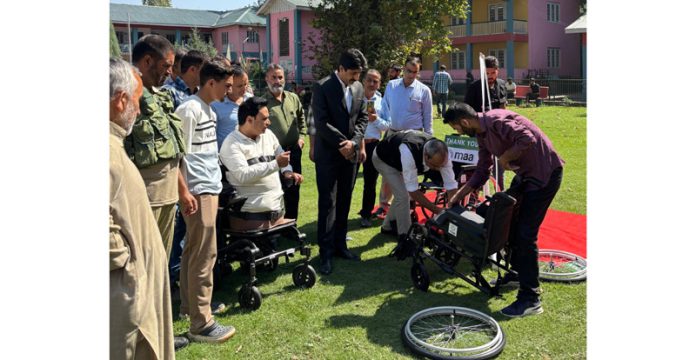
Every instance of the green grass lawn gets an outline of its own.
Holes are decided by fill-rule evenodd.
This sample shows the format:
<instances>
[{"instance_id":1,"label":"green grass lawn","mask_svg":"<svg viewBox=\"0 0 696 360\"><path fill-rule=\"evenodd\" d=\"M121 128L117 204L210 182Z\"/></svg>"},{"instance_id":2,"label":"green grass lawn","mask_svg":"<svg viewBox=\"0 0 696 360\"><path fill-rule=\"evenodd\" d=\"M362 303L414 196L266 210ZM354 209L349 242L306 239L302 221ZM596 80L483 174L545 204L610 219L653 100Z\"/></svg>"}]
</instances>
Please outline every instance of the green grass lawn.
<instances>
[{"instance_id":1,"label":"green grass lawn","mask_svg":"<svg viewBox=\"0 0 696 360\"><path fill-rule=\"evenodd\" d=\"M499 321L507 337L507 344L499 359L586 359L586 284L542 283L544 314L516 319L508 319L497 312L514 300L516 291L505 291L502 298L489 298L460 279L447 275L431 262L426 263L431 279L431 285L427 294L413 288L410 278L411 261L398 261L387 256L395 245L392 238L379 234L379 222L374 220L372 228L359 228L359 219L363 182L360 174L353 193L349 229L349 248L362 256L362 262L351 262L340 259L334 260L334 272L328 276L320 275L316 285L309 290L298 290L293 285L291 277L292 268L298 261L297 257L287 266L281 259L281 266L273 272L261 272L258 285L263 297L263 305L256 311L242 310L237 302L237 292L247 277L238 270L239 264L234 264L235 271L220 284L215 284L214 298L232 306L222 315L216 317L221 323L236 326L237 334L223 345L193 344L177 353L178 359L400 359L413 357L400 340L400 328L408 317L424 308L447 305L468 307L490 314ZM586 214L586 108L570 107L513 108L526 116L543 129L566 162L562 187L552 205L553 209ZM313 266L318 270L318 249L316 241L317 198L314 167L305 151L303 155L304 183L301 190L299 225L312 244ZM436 118L434 128L436 136L441 138L453 131ZM175 321L175 334L187 331L188 321ZM178 302L173 307L178 314Z\"/></svg>"}]
</instances>

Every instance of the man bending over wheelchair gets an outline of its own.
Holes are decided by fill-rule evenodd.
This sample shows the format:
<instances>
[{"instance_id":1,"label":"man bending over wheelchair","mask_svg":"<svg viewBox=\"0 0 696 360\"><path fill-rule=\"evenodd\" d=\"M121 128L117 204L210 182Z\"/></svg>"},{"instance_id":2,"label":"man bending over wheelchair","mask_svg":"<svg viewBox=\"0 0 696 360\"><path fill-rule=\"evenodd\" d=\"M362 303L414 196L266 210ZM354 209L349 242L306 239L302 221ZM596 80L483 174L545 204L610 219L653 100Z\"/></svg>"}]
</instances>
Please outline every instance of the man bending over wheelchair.
<instances>
[{"instance_id":1,"label":"man bending over wheelchair","mask_svg":"<svg viewBox=\"0 0 696 360\"><path fill-rule=\"evenodd\" d=\"M392 132L380 142L373 153L372 160L375 167L392 189L394 200L382 226L382 233L398 234L398 245L391 254L401 261L411 255L414 249L412 244L406 239L407 233L411 225L410 208L410 198L435 214L441 213L444 209L429 201L419 189L418 176L428 172L439 172L450 197L454 195L458 185L455 180L451 162L448 156L448 149L445 143L424 132L412 130Z\"/></svg>"},{"instance_id":2,"label":"man bending over wheelchair","mask_svg":"<svg viewBox=\"0 0 696 360\"><path fill-rule=\"evenodd\" d=\"M479 147L479 158L476 170L472 176L450 201L456 203L473 190L483 185L488 178L493 161L492 155L497 156L504 169L512 171L516 174L507 193L518 200L519 211L516 228L511 229L511 265L518 275L507 273L503 278L500 285L519 285L517 300L502 310L502 314L512 317L543 313L540 300L537 236L548 208L560 187L564 162L557 153L548 137L530 120L512 111L500 109L491 110L485 113L476 113L472 107L460 102L447 110L443 120L460 134L476 137Z\"/></svg>"},{"instance_id":3,"label":"man bending over wheelchair","mask_svg":"<svg viewBox=\"0 0 696 360\"><path fill-rule=\"evenodd\" d=\"M290 152L283 150L273 132L267 129L270 125L269 113L266 100L259 97L252 97L243 102L238 111L239 124L237 129L228 135L222 144L220 151L220 159L227 169L226 176L229 183L234 186L239 196L247 199L241 209L241 213L235 213L230 220L230 227L237 231L266 229L292 221L284 218L283 192L277 172L281 171L285 180L298 186L303 180L302 175L293 172L289 164Z\"/></svg>"}]
</instances>

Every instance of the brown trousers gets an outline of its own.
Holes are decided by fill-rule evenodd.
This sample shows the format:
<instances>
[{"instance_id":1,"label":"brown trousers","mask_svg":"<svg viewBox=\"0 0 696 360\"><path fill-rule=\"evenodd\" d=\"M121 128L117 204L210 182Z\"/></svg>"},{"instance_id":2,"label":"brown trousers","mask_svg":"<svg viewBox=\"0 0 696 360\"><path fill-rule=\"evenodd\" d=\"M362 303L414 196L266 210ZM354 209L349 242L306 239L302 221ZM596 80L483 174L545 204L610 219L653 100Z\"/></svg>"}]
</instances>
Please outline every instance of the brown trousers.
<instances>
[{"instance_id":1,"label":"brown trousers","mask_svg":"<svg viewBox=\"0 0 696 360\"><path fill-rule=\"evenodd\" d=\"M191 322L190 332L197 334L214 323L210 307L213 289L213 268L215 263L217 250L216 235L216 218L218 207L218 195L194 195L199 205L198 211L190 216L183 216L187 227L187 236L181 259L180 285L181 301L180 313L190 315Z\"/></svg>"},{"instance_id":2,"label":"brown trousers","mask_svg":"<svg viewBox=\"0 0 696 360\"><path fill-rule=\"evenodd\" d=\"M176 210L176 203L157 207L151 207L152 210L159 229L166 254L166 260L168 263L172 248Z\"/></svg>"}]
</instances>

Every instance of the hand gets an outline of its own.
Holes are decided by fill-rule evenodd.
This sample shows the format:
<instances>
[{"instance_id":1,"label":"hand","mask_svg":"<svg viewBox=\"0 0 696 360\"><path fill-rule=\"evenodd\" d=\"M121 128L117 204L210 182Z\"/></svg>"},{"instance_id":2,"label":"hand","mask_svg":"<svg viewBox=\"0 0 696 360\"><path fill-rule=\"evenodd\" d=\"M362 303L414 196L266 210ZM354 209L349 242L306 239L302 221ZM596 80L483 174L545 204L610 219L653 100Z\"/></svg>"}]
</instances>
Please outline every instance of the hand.
<instances>
[{"instance_id":1,"label":"hand","mask_svg":"<svg viewBox=\"0 0 696 360\"><path fill-rule=\"evenodd\" d=\"M186 191L186 192L180 195L180 205L183 210L182 212L184 216L189 216L195 213L198 209L198 204L196 199L190 192Z\"/></svg>"},{"instance_id":2,"label":"hand","mask_svg":"<svg viewBox=\"0 0 696 360\"><path fill-rule=\"evenodd\" d=\"M354 149L353 142L350 140L344 140L339 144L340 146L339 150L340 152L346 160L350 160L354 155Z\"/></svg>"},{"instance_id":3,"label":"hand","mask_svg":"<svg viewBox=\"0 0 696 360\"><path fill-rule=\"evenodd\" d=\"M438 207L437 206L433 212L434 215L438 215L444 212L444 208Z\"/></svg>"},{"instance_id":4,"label":"hand","mask_svg":"<svg viewBox=\"0 0 696 360\"><path fill-rule=\"evenodd\" d=\"M360 163L364 163L366 160L367 156L366 152L364 148L362 148L359 152L358 156L358 160Z\"/></svg>"},{"instance_id":5,"label":"hand","mask_svg":"<svg viewBox=\"0 0 696 360\"><path fill-rule=\"evenodd\" d=\"M368 116L368 120L369 122L373 122L377 119L377 115L374 113L369 113Z\"/></svg>"},{"instance_id":6,"label":"hand","mask_svg":"<svg viewBox=\"0 0 696 360\"><path fill-rule=\"evenodd\" d=\"M304 139L300 137L300 138L297 143L301 150L302 148L303 150L305 143Z\"/></svg>"},{"instance_id":7,"label":"hand","mask_svg":"<svg viewBox=\"0 0 696 360\"><path fill-rule=\"evenodd\" d=\"M294 184L297 185L301 184L303 181L303 176L300 174L288 171L287 171L283 173L283 174L286 179L292 179Z\"/></svg>"},{"instance_id":8,"label":"hand","mask_svg":"<svg viewBox=\"0 0 696 360\"><path fill-rule=\"evenodd\" d=\"M285 167L289 164L290 152L291 151L286 151L276 156L276 160L280 168Z\"/></svg>"},{"instance_id":9,"label":"hand","mask_svg":"<svg viewBox=\"0 0 696 360\"><path fill-rule=\"evenodd\" d=\"M469 194L472 190L465 190L466 186L464 187L463 187L459 190L457 192L448 202L448 206L450 207L454 205L459 204L465 196Z\"/></svg>"}]
</instances>

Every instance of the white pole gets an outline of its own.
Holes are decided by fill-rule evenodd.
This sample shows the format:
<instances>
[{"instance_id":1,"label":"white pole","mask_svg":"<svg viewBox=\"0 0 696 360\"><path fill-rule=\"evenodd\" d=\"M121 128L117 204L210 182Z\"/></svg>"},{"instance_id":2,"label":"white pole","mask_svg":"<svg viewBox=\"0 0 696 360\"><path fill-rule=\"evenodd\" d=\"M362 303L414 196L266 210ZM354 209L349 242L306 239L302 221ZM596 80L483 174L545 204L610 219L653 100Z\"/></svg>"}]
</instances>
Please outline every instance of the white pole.
<instances>
[{"instance_id":1,"label":"white pole","mask_svg":"<svg viewBox=\"0 0 696 360\"><path fill-rule=\"evenodd\" d=\"M129 55L129 63L133 64L132 63L132 49L131 36L132 38L130 23L130 13L128 13L128 37Z\"/></svg>"}]
</instances>

